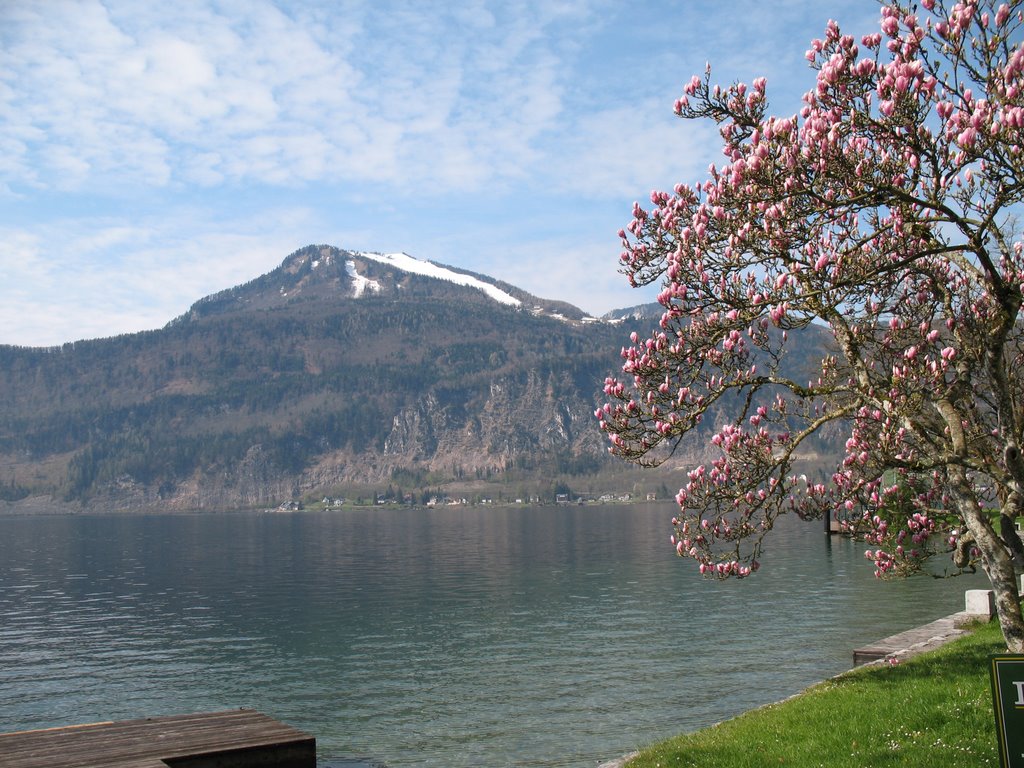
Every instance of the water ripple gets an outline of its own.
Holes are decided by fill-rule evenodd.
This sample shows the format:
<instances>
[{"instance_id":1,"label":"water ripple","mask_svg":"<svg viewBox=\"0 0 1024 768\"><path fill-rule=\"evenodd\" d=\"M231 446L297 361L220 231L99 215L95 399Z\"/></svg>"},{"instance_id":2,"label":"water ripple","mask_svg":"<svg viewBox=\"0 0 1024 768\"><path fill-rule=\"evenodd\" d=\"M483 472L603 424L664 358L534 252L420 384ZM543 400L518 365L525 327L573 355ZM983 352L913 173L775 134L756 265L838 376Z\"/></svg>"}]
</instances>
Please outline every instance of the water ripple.
<instances>
[{"instance_id":1,"label":"water ripple","mask_svg":"<svg viewBox=\"0 0 1024 768\"><path fill-rule=\"evenodd\" d=\"M0 518L0 727L7 730L245 706L256 708L316 734L322 766L364 768L378 762L391 766L592 766L651 740L705 725L784 696L848 666L853 646L959 608L966 582L950 586L929 580L881 586L873 579L857 548L839 540L826 547L819 530L782 530L756 579L738 584L705 584L664 545L671 509L652 507L340 512L336 514Z\"/></svg>"}]
</instances>

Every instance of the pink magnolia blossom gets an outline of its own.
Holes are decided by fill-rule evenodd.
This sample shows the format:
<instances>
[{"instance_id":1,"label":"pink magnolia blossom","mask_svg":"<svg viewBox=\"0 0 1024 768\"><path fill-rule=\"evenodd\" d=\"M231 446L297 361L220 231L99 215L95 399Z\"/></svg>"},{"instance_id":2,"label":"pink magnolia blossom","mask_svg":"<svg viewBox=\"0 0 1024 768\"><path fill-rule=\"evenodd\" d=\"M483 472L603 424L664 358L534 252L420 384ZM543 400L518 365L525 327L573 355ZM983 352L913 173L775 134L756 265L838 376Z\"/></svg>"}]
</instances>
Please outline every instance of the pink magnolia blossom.
<instances>
[{"instance_id":1,"label":"pink magnolia blossom","mask_svg":"<svg viewBox=\"0 0 1024 768\"><path fill-rule=\"evenodd\" d=\"M832 21L806 51L816 76L797 115L770 115L764 78L725 87L712 84L710 68L690 80L673 108L684 119L712 119L719 127L725 166L710 166L705 181L651 194L651 210L634 204L631 223L621 231L621 267L633 286L660 282L664 316L647 338L634 334L623 351L622 380L612 377L603 388L610 402L595 413L615 455L644 464L659 464L685 442L684 455L695 459L677 496L674 548L710 578L745 578L757 570L765 537L782 513L806 519L838 515L844 530L864 541L877 576L887 578L939 567L937 556L951 556L951 571L983 564L1001 600L1000 620L1008 646L1024 653L1024 617L1009 595L1016 585L1013 558L1024 564L1024 547L996 519L1024 516L1024 246L1005 225L1024 202L1024 19L1008 5L990 0L923 0L917 10L899 1L883 5L878 31L859 38L862 49ZM793 340L824 332L832 336L818 372L798 376L785 363ZM829 471L809 463L820 436L847 435L842 454Z\"/></svg>"}]
</instances>

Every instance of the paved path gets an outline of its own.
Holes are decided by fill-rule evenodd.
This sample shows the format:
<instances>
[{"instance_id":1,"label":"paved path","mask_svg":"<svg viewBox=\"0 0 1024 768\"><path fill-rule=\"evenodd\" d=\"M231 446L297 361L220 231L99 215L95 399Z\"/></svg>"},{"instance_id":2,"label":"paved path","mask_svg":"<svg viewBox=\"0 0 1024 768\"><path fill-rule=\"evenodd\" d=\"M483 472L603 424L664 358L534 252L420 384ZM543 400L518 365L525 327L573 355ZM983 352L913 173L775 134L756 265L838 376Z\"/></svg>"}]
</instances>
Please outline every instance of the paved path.
<instances>
[{"instance_id":1,"label":"paved path","mask_svg":"<svg viewBox=\"0 0 1024 768\"><path fill-rule=\"evenodd\" d=\"M990 617L983 614L975 614L964 611L953 614L921 626L895 634L854 650L853 655L853 662L855 666L874 661L903 660L924 652L935 649L967 633L970 624L980 621L988 621Z\"/></svg>"}]
</instances>

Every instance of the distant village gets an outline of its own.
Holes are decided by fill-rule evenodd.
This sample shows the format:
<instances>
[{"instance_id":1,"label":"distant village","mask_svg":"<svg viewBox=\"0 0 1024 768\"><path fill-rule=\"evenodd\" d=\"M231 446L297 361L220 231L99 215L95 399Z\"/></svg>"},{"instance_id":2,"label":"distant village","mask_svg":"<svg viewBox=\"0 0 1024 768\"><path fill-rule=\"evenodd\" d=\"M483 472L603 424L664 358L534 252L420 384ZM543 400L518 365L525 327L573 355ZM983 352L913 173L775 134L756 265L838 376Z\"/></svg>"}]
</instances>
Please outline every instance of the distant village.
<instances>
[{"instance_id":1,"label":"distant village","mask_svg":"<svg viewBox=\"0 0 1024 768\"><path fill-rule=\"evenodd\" d=\"M407 493L402 495L376 494L372 501L325 496L320 502L307 505L300 501L291 500L283 502L274 510L267 511L292 512L313 509L337 510L347 507L380 506L391 506L400 505L413 507L418 505L415 494ZM454 497L446 495L429 496L424 505L428 508L462 506L544 505L552 502L543 500L537 495L500 502L487 498L471 501L464 497ZM608 493L595 497L565 493L556 493L553 500L556 505L613 504L631 503L642 500L630 493L616 494ZM658 500L656 492L648 492L642 501L653 502Z\"/></svg>"}]
</instances>

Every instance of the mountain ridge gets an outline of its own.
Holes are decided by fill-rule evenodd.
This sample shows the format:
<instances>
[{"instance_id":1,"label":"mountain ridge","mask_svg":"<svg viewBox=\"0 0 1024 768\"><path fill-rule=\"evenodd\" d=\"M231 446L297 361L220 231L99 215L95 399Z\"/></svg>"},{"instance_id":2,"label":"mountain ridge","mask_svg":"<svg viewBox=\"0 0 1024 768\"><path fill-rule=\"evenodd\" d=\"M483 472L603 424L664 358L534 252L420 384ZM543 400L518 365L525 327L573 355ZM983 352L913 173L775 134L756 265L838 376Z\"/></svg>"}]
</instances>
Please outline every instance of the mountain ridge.
<instances>
[{"instance_id":1,"label":"mountain ridge","mask_svg":"<svg viewBox=\"0 0 1024 768\"><path fill-rule=\"evenodd\" d=\"M658 305L625 308L598 320L565 302L542 299L501 281L402 255L373 254L311 244L288 255L276 269L242 284L204 297L162 329L43 348L0 346L0 509L161 510L263 508L324 497L398 497L423 502L432 495L501 499L628 493L670 496L674 473L704 458L699 441L689 441L662 471L640 470L610 457L593 412L604 403L603 380L621 370L620 350L632 330L645 334L658 324ZM700 428L713 430L721 413Z\"/></svg>"},{"instance_id":2,"label":"mountain ridge","mask_svg":"<svg viewBox=\"0 0 1024 768\"><path fill-rule=\"evenodd\" d=\"M43 348L0 347L0 497L11 502L45 496L87 509L198 509L251 507L342 491L370 494L400 485L404 491L481 486L488 495L536 495L576 478L624 469L610 460L593 416L604 378L617 368L623 329L593 318L568 303L541 299L500 281L409 257L349 251L322 245L298 249L265 275L201 299L162 329Z\"/></svg>"},{"instance_id":3,"label":"mountain ridge","mask_svg":"<svg viewBox=\"0 0 1024 768\"><path fill-rule=\"evenodd\" d=\"M416 258L404 253L391 254L346 250L327 245L309 245L292 253L275 269L243 284L214 293L195 302L187 312L170 323L215 311L282 306L292 301L329 297L333 290L335 297L360 299L368 295L389 295L413 288L424 279L434 279L457 286L474 288L498 303L542 314L560 315L575 321L598 321L570 303L539 298L505 282L474 272Z\"/></svg>"}]
</instances>

